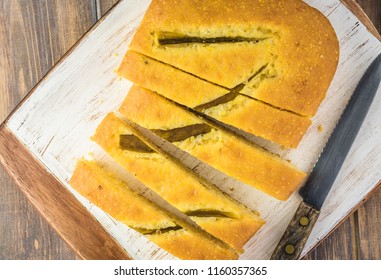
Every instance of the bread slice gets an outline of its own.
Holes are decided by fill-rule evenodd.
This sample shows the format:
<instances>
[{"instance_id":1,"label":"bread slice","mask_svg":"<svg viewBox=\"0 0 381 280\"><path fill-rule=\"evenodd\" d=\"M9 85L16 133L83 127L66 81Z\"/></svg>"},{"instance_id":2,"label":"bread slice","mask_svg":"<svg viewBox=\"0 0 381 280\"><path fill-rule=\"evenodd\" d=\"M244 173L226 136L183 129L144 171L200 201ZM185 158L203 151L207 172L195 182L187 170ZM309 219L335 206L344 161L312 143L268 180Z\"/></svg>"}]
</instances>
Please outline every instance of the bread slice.
<instances>
[{"instance_id":1,"label":"bread slice","mask_svg":"<svg viewBox=\"0 0 381 280\"><path fill-rule=\"evenodd\" d=\"M160 148L146 143L146 139L142 140L142 136L136 131L124 121L115 116L112 112L104 120L97 129L93 139L123 167L140 181L159 195L170 204L187 215L203 229L240 251L245 244L258 230L265 223L259 216L228 196L186 167L181 163L170 157L162 151L156 152Z\"/></svg>"},{"instance_id":2,"label":"bread slice","mask_svg":"<svg viewBox=\"0 0 381 280\"><path fill-rule=\"evenodd\" d=\"M169 64L201 78L230 89L242 84L247 84L242 93L277 107L298 113L305 116L314 116L324 97L337 68L339 53L339 43L334 30L329 21L322 13L300 0L238 0L234 1L228 0L205 1L201 0L153 0L131 44L130 49ZM260 70L262 74L253 79L251 77Z\"/></svg>"},{"instance_id":3,"label":"bread slice","mask_svg":"<svg viewBox=\"0 0 381 280\"><path fill-rule=\"evenodd\" d=\"M152 90L169 99L177 103L205 114L219 121L260 137L290 148L296 148L311 124L310 118L300 116L283 110L280 110L234 91L230 91L219 86L209 83L175 68L143 55L129 50L125 56L122 63L119 68L118 73L125 78L145 88Z\"/></svg>"},{"instance_id":4,"label":"bread slice","mask_svg":"<svg viewBox=\"0 0 381 280\"><path fill-rule=\"evenodd\" d=\"M302 182L306 174L298 170L287 162L254 145L231 134L209 125L193 114L172 102L149 90L134 85L131 89L119 110L125 117L142 126L171 142L176 146L226 174L258 189L280 200L287 200L289 197Z\"/></svg>"},{"instance_id":5,"label":"bread slice","mask_svg":"<svg viewBox=\"0 0 381 280\"><path fill-rule=\"evenodd\" d=\"M238 258L237 252L226 244L216 239L202 231L188 224L169 213L161 209L143 197L132 191L126 183L120 180L115 178L113 174L107 172L95 162L82 160L78 163L70 181L71 186L83 196L116 219L141 233L150 240L173 255L181 259L192 260L229 260Z\"/></svg>"}]
</instances>

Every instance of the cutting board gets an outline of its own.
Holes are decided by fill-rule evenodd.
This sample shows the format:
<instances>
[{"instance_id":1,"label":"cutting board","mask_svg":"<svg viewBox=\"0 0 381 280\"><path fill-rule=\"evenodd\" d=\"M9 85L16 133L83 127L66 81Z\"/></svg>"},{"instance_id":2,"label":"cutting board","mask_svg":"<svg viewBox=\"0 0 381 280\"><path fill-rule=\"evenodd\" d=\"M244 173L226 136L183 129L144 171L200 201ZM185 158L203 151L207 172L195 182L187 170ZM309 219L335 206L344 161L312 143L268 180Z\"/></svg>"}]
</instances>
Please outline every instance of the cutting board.
<instances>
[{"instance_id":1,"label":"cutting board","mask_svg":"<svg viewBox=\"0 0 381 280\"><path fill-rule=\"evenodd\" d=\"M129 90L131 83L118 77L115 72L149 4L150 0L122 0L71 49L28 95L0 127L0 161L28 198L41 214L81 258L89 259L175 259L171 255L151 243L143 236L115 220L74 191L68 183L77 160L83 157L95 158L110 168L118 168L118 176L126 180L135 181L113 163L104 152L89 139L106 114L118 108ZM320 0L306 0L308 4L318 9L328 17L336 31L340 41L340 60L338 70L324 102L313 120L313 124L296 150L285 149L260 139L252 139L258 144L288 160L304 171L310 172L360 78L375 57L381 53L380 36L369 20L354 1ZM381 88L377 95L365 122L322 210L321 216L302 254L306 255L353 211L370 196L381 181ZM199 162L186 154L173 150L174 156L179 157L191 167L197 166L196 171L210 180L224 191L250 208L258 210L266 221L266 225L247 243L241 259L268 259L301 201L296 192L287 202L281 202L230 178ZM142 186L135 182L138 191Z\"/></svg>"}]
</instances>

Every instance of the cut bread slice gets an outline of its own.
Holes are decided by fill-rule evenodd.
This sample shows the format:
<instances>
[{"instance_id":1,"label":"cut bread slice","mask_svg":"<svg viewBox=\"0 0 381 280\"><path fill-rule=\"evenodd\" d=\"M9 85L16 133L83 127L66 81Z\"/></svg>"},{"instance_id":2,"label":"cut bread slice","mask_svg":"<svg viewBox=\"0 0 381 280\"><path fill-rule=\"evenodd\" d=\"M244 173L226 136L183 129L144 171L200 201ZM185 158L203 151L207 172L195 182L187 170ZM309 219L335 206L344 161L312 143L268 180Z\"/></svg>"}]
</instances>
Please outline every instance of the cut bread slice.
<instances>
[{"instance_id":1,"label":"cut bread slice","mask_svg":"<svg viewBox=\"0 0 381 280\"><path fill-rule=\"evenodd\" d=\"M125 56L122 63L119 68L118 73L125 78L145 88L152 90L169 99L177 103L205 114L219 121L237 128L244 131L274 142L287 147L296 148L311 124L310 118L300 116L293 113L278 109L241 94L235 90L231 91L216 85L209 83L175 68L143 55L129 50Z\"/></svg>"},{"instance_id":2,"label":"cut bread slice","mask_svg":"<svg viewBox=\"0 0 381 280\"><path fill-rule=\"evenodd\" d=\"M240 251L245 244L258 230L265 223L257 214L231 198L181 163L167 154L158 147L146 142L147 140L124 121L111 112L103 121L98 128L93 138L112 158L144 184L163 198L170 204L187 215L203 229Z\"/></svg>"},{"instance_id":3,"label":"cut bread slice","mask_svg":"<svg viewBox=\"0 0 381 280\"><path fill-rule=\"evenodd\" d=\"M83 196L120 222L141 233L151 241L176 257L189 260L215 260L238 259L237 252L231 247L197 228L192 226L160 208L145 198L132 191L126 183L118 179L112 174L106 171L96 163L92 161L81 160L78 163L70 181L71 186Z\"/></svg>"},{"instance_id":4,"label":"cut bread slice","mask_svg":"<svg viewBox=\"0 0 381 280\"><path fill-rule=\"evenodd\" d=\"M240 138L208 124L190 112L178 106L174 103L149 90L134 85L131 89L119 110L128 119L150 130L159 136L171 142L176 146L224 173L232 177L256 188L280 200L287 200L289 197L302 182L306 174L298 170L286 161Z\"/></svg>"},{"instance_id":5,"label":"cut bread slice","mask_svg":"<svg viewBox=\"0 0 381 280\"><path fill-rule=\"evenodd\" d=\"M234 88L241 84L248 84L242 93L277 107L298 113L305 116L314 116L323 99L337 68L339 53L339 44L335 32L328 19L319 11L300 0L239 0L235 1L225 0L208 1L198 0L153 0L131 44L130 49L167 63L201 78L230 89ZM260 76L250 82L251 78L261 67L263 71Z\"/></svg>"}]
</instances>

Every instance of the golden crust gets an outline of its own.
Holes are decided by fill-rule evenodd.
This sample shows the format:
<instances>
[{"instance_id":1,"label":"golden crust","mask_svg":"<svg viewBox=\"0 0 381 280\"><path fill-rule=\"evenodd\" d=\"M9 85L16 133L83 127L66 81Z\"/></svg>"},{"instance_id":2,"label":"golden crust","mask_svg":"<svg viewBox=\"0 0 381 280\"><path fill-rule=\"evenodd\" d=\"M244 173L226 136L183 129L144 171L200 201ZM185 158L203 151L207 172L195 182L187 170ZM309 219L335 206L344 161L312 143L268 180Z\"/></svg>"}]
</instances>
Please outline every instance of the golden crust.
<instances>
[{"instance_id":1,"label":"golden crust","mask_svg":"<svg viewBox=\"0 0 381 280\"><path fill-rule=\"evenodd\" d=\"M239 0L235 1L223 0L210 1L196 0L153 0L129 48L140 52L217 84L230 88L246 82L253 73L265 64L273 63L277 74L276 78L267 80L257 88L246 89L244 93L270 104L307 116L314 116L324 97L338 65L339 46L336 34L327 18L317 10L298 0ZM173 46L163 46L158 44L157 37L169 32L189 36L206 38L211 37L245 37L263 39L255 43L246 42L217 44L185 44Z\"/></svg>"},{"instance_id":2,"label":"golden crust","mask_svg":"<svg viewBox=\"0 0 381 280\"><path fill-rule=\"evenodd\" d=\"M234 250L220 241L216 240L199 230L189 225L161 209L146 199L131 190L126 183L117 179L111 174L107 172L94 162L86 161L79 161L71 179L70 183L79 193L119 221L134 229L138 228L157 231L151 234L144 235L150 240L173 255L181 259L196 260L211 259L209 260L237 259L238 256ZM183 229L161 233L160 230L165 228L179 226Z\"/></svg>"},{"instance_id":3,"label":"golden crust","mask_svg":"<svg viewBox=\"0 0 381 280\"><path fill-rule=\"evenodd\" d=\"M128 51L118 71L122 76L143 87L154 91L167 98L187 107L193 108L217 99L227 94L229 91L221 87L206 82L172 67L164 64L132 51ZM299 116L295 114L277 109L243 95L239 95L236 99L231 102L205 110L204 113L218 120L247 132L290 148L296 148L300 142L308 128L312 123L309 118Z\"/></svg>"},{"instance_id":4,"label":"golden crust","mask_svg":"<svg viewBox=\"0 0 381 280\"><path fill-rule=\"evenodd\" d=\"M299 171L288 163L258 147L253 146L238 138L230 135L218 129L213 129L211 132L174 143L175 145L224 173L243 182L267 193L281 200L286 200L302 182L305 176L303 172ZM189 112L149 90L134 85L129 92L126 98L118 111L132 121L146 128L163 130L172 129L202 123L200 119ZM169 126L168 121L167 112L171 112L176 116L175 121L171 121Z\"/></svg>"},{"instance_id":5,"label":"golden crust","mask_svg":"<svg viewBox=\"0 0 381 280\"><path fill-rule=\"evenodd\" d=\"M168 233L164 238L159 235L151 235L150 240L165 250L169 252L176 252L177 256L181 259L190 260L234 260L238 258L238 255L232 250L227 249L223 247L216 242L212 242L210 239L195 235L192 231L177 231Z\"/></svg>"},{"instance_id":6,"label":"golden crust","mask_svg":"<svg viewBox=\"0 0 381 280\"><path fill-rule=\"evenodd\" d=\"M245 131L289 148L296 148L312 123L310 119L296 115L286 111L278 110L260 102L248 98L241 95L232 101L222 105L206 110L205 113L209 116L222 122L238 128Z\"/></svg>"},{"instance_id":7,"label":"golden crust","mask_svg":"<svg viewBox=\"0 0 381 280\"><path fill-rule=\"evenodd\" d=\"M98 128L93 140L98 144L129 172L148 187L157 193L176 208L185 213L201 211L212 211L228 215L228 217L222 218L216 218L215 223L206 223L203 228L209 232L214 232L214 227L224 228L226 233L222 236L215 236L240 251L244 244L255 234L258 229L264 222L260 217L221 192L216 188L199 179L195 174L183 167L167 159L167 157L157 153L142 153L134 151L124 150L119 146L119 136L125 134L131 134L131 130L128 127L125 122L119 119L113 114L109 114ZM245 227L247 230L238 237L228 234L235 231L234 227ZM189 215L192 218L196 216Z\"/></svg>"},{"instance_id":8,"label":"golden crust","mask_svg":"<svg viewBox=\"0 0 381 280\"><path fill-rule=\"evenodd\" d=\"M134 84L130 90L127 97L121 106L119 111L127 116L129 116L131 120L139 120L138 123L148 129L157 129L160 125L159 129L168 130L180 127L183 127L195 124L201 124L202 122L199 118L166 100L162 97L157 97L157 95L150 91L142 88Z\"/></svg>"},{"instance_id":9,"label":"golden crust","mask_svg":"<svg viewBox=\"0 0 381 280\"><path fill-rule=\"evenodd\" d=\"M191 108L194 108L200 105L205 104L229 93L229 90L202 80L190 75L170 66L133 51L128 51L124 57L122 62L118 70L119 75L139 85L160 93L169 99Z\"/></svg>"},{"instance_id":10,"label":"golden crust","mask_svg":"<svg viewBox=\"0 0 381 280\"><path fill-rule=\"evenodd\" d=\"M163 211L159 211L153 204L150 204L142 197L130 190L127 185L118 179L114 178L94 162L80 160L77 164L76 168L70 181L71 186L82 195L118 220L130 226L149 229L163 228L175 226L175 223L168 218Z\"/></svg>"}]
</instances>

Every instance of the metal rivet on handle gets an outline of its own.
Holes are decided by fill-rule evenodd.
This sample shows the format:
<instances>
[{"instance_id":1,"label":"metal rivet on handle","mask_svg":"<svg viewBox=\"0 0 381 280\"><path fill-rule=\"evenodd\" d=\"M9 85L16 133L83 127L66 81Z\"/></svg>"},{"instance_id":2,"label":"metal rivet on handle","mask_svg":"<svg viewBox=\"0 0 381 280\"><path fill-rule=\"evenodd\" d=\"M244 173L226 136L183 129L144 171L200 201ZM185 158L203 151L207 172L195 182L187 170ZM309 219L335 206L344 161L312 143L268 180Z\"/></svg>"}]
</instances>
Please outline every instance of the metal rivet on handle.
<instances>
[{"instance_id":1,"label":"metal rivet on handle","mask_svg":"<svg viewBox=\"0 0 381 280\"><path fill-rule=\"evenodd\" d=\"M304 216L300 218L299 223L301 226L308 226L310 222L309 218L305 216Z\"/></svg>"},{"instance_id":2,"label":"metal rivet on handle","mask_svg":"<svg viewBox=\"0 0 381 280\"><path fill-rule=\"evenodd\" d=\"M285 248L285 250L286 254L290 255L294 254L295 250L295 247L294 246L290 244L291 245L287 245Z\"/></svg>"}]
</instances>

